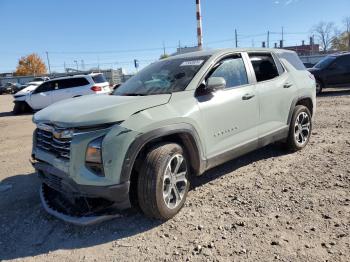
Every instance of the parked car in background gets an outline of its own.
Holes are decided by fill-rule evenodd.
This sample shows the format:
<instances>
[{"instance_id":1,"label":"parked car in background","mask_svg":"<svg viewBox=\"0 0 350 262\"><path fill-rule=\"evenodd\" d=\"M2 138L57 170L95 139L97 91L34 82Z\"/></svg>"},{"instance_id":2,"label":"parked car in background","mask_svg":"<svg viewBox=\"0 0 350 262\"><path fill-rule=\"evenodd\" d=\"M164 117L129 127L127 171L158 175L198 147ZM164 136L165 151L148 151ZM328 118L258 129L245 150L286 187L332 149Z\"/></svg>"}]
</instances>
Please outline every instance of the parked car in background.
<instances>
[{"instance_id":1,"label":"parked car in background","mask_svg":"<svg viewBox=\"0 0 350 262\"><path fill-rule=\"evenodd\" d=\"M13 94L23 89L24 87L25 89L25 85L24 85L17 83L12 83L10 82L6 84L2 87L0 87L0 94Z\"/></svg>"},{"instance_id":2,"label":"parked car in background","mask_svg":"<svg viewBox=\"0 0 350 262\"><path fill-rule=\"evenodd\" d=\"M42 82L50 80L50 78L45 76L43 77L36 77L30 82Z\"/></svg>"},{"instance_id":3,"label":"parked car in background","mask_svg":"<svg viewBox=\"0 0 350 262\"><path fill-rule=\"evenodd\" d=\"M311 68L316 64L311 63L303 63L306 68Z\"/></svg>"},{"instance_id":4,"label":"parked car in background","mask_svg":"<svg viewBox=\"0 0 350 262\"><path fill-rule=\"evenodd\" d=\"M29 93L36 89L39 85L40 85L45 81L39 80L41 81L37 80L36 81L32 81L27 83L25 87L26 88L24 88L18 92L14 94L14 98L20 97Z\"/></svg>"},{"instance_id":5,"label":"parked car in background","mask_svg":"<svg viewBox=\"0 0 350 262\"><path fill-rule=\"evenodd\" d=\"M41 84L33 91L22 95L16 95L14 101L14 107L13 112L16 114L32 110L36 111L44 108L56 102L70 98L93 94L107 94L111 92L109 85L102 73L101 74L78 75L53 79L52 79Z\"/></svg>"},{"instance_id":6,"label":"parked car in background","mask_svg":"<svg viewBox=\"0 0 350 262\"><path fill-rule=\"evenodd\" d=\"M308 69L314 76L316 80L316 93L320 94L324 88L337 87L350 87L350 53L342 53L338 54L335 54L327 56L318 63L312 68Z\"/></svg>"},{"instance_id":7,"label":"parked car in background","mask_svg":"<svg viewBox=\"0 0 350 262\"><path fill-rule=\"evenodd\" d=\"M10 85L6 84L0 87L0 95L5 94L10 94L12 90L12 87Z\"/></svg>"},{"instance_id":8,"label":"parked car in background","mask_svg":"<svg viewBox=\"0 0 350 262\"><path fill-rule=\"evenodd\" d=\"M79 224L86 224L100 221L102 213L112 207L123 209L130 207L132 203L139 206L147 216L164 220L170 219L177 214L184 204L190 185L190 175L200 175L211 168L251 151L280 140L292 151L300 150L306 146L311 135L312 119L316 106L315 81L312 75L307 71L295 52L279 49L223 49L183 54L158 61L148 66L119 87L110 96L89 96L66 100L48 107L36 113L32 119L38 128L34 131L32 157L34 166L42 180L41 198L43 205L48 212L64 220Z\"/></svg>"}]
</instances>

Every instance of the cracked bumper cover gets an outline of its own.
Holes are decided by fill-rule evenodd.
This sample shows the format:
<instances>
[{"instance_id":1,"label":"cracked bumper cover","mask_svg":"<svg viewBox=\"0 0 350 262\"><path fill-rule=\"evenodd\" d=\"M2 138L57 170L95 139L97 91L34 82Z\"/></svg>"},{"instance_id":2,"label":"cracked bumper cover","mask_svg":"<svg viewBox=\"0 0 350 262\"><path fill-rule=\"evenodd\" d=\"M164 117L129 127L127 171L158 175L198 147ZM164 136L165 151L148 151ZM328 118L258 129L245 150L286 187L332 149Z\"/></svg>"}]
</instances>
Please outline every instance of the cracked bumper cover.
<instances>
[{"instance_id":1,"label":"cracked bumper cover","mask_svg":"<svg viewBox=\"0 0 350 262\"><path fill-rule=\"evenodd\" d=\"M44 184L65 196L73 197L101 198L113 202L113 207L120 210L126 209L131 207L129 196L129 189L130 183L129 181L121 184L108 186L98 186L80 185L73 181L66 173L46 163L39 162L32 164L37 171L38 176ZM62 214L51 208L50 209L49 201L44 196L43 191L41 188L40 193L41 200L44 207L47 212L65 221L76 224L82 225L93 224L116 216L114 215L104 215L84 217L73 217L66 214Z\"/></svg>"}]
</instances>

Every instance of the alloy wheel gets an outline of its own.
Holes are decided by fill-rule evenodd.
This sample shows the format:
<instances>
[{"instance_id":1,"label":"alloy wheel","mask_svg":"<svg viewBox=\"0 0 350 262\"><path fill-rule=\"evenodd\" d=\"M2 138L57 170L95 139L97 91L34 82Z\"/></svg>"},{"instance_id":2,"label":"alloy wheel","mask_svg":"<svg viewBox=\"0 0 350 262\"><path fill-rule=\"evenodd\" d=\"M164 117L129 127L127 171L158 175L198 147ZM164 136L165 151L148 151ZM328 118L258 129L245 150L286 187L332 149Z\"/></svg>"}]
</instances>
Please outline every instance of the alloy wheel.
<instances>
[{"instance_id":1,"label":"alloy wheel","mask_svg":"<svg viewBox=\"0 0 350 262\"><path fill-rule=\"evenodd\" d=\"M300 112L296 119L294 129L294 133L295 139L298 144L302 146L303 145L307 142L310 135L311 123L309 115L305 112Z\"/></svg>"},{"instance_id":2,"label":"alloy wheel","mask_svg":"<svg viewBox=\"0 0 350 262\"><path fill-rule=\"evenodd\" d=\"M181 154L177 154L172 156L167 165L163 178L163 198L165 203L168 208L173 209L179 206L186 192L188 182L187 177L187 166L186 161Z\"/></svg>"}]
</instances>

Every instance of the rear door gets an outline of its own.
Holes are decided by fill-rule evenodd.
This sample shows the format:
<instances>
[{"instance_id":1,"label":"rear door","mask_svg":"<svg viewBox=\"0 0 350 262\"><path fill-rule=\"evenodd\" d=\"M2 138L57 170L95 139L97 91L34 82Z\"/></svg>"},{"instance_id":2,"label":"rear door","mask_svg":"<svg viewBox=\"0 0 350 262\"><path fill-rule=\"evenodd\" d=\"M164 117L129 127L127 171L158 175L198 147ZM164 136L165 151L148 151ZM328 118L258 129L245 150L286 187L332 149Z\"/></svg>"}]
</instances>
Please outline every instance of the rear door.
<instances>
[{"instance_id":1,"label":"rear door","mask_svg":"<svg viewBox=\"0 0 350 262\"><path fill-rule=\"evenodd\" d=\"M52 103L52 93L54 89L54 83L51 81L47 81L49 82L45 82L36 88L32 93L28 101L29 105L35 110L38 110L46 107Z\"/></svg>"},{"instance_id":2,"label":"rear door","mask_svg":"<svg viewBox=\"0 0 350 262\"><path fill-rule=\"evenodd\" d=\"M259 138L273 133L286 127L290 108L293 100L297 93L297 88L288 72L284 68L276 56L270 52L254 52L248 53L256 78L256 91L259 98L259 107L260 111L258 128Z\"/></svg>"}]
</instances>

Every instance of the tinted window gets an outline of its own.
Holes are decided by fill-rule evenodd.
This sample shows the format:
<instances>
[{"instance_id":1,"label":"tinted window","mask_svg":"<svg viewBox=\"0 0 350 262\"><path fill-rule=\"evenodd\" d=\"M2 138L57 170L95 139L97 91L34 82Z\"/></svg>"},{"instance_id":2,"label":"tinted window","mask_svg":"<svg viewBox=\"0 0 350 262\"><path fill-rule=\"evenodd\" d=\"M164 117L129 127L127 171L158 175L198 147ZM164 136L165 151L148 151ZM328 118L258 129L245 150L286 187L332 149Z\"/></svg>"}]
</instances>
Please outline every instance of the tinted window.
<instances>
[{"instance_id":1,"label":"tinted window","mask_svg":"<svg viewBox=\"0 0 350 262\"><path fill-rule=\"evenodd\" d=\"M88 85L90 83L84 78L71 78L67 79L57 80L59 90L60 89L71 88L76 87Z\"/></svg>"},{"instance_id":2,"label":"tinted window","mask_svg":"<svg viewBox=\"0 0 350 262\"><path fill-rule=\"evenodd\" d=\"M350 69L350 56L342 56L338 58L335 62L338 67L345 69Z\"/></svg>"},{"instance_id":3,"label":"tinted window","mask_svg":"<svg viewBox=\"0 0 350 262\"><path fill-rule=\"evenodd\" d=\"M112 93L115 95L149 95L162 94L183 91L187 86L208 58L208 56L194 56L196 57L177 58L160 60L150 65L131 78Z\"/></svg>"},{"instance_id":4,"label":"tinted window","mask_svg":"<svg viewBox=\"0 0 350 262\"><path fill-rule=\"evenodd\" d=\"M96 83L102 83L107 82L107 81L104 76L103 74L100 74L92 76L93 81Z\"/></svg>"},{"instance_id":5,"label":"tinted window","mask_svg":"<svg viewBox=\"0 0 350 262\"><path fill-rule=\"evenodd\" d=\"M258 82L265 81L272 79L278 76L279 76L278 70L273 58L271 54L269 53L249 53L249 56L253 66L256 77L256 78Z\"/></svg>"},{"instance_id":6,"label":"tinted window","mask_svg":"<svg viewBox=\"0 0 350 262\"><path fill-rule=\"evenodd\" d=\"M210 76L211 77L223 77L226 81L226 88L230 88L243 85L248 84L248 80L246 71L244 63L242 58L237 56L238 57L233 57L222 60Z\"/></svg>"},{"instance_id":7,"label":"tinted window","mask_svg":"<svg viewBox=\"0 0 350 262\"><path fill-rule=\"evenodd\" d=\"M50 82L46 82L37 87L33 93L38 93L52 91L54 88L53 82L49 81Z\"/></svg>"},{"instance_id":8,"label":"tinted window","mask_svg":"<svg viewBox=\"0 0 350 262\"><path fill-rule=\"evenodd\" d=\"M296 53L292 52L281 52L283 53L278 53L278 57L286 60L297 70L306 70L306 69L304 65Z\"/></svg>"}]
</instances>

